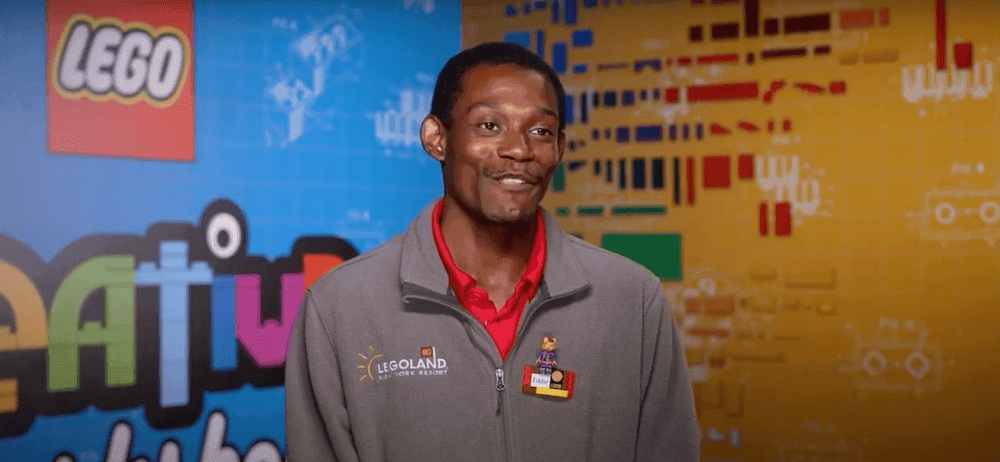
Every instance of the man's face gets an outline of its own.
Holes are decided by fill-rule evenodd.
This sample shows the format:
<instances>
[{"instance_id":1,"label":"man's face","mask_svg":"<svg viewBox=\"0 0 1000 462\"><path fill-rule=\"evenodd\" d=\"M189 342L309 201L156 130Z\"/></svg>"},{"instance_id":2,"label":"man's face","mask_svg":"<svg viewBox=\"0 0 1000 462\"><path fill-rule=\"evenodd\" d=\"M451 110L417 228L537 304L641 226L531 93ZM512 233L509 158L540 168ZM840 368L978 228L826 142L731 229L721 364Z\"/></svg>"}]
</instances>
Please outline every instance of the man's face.
<instances>
[{"instance_id":1,"label":"man's face","mask_svg":"<svg viewBox=\"0 0 1000 462\"><path fill-rule=\"evenodd\" d=\"M510 224L533 218L563 151L563 136L559 129L558 104L555 91L542 74L513 65L481 65L467 71L463 78L451 113L452 121L442 140L443 168L446 196L471 215L489 222Z\"/></svg>"}]
</instances>

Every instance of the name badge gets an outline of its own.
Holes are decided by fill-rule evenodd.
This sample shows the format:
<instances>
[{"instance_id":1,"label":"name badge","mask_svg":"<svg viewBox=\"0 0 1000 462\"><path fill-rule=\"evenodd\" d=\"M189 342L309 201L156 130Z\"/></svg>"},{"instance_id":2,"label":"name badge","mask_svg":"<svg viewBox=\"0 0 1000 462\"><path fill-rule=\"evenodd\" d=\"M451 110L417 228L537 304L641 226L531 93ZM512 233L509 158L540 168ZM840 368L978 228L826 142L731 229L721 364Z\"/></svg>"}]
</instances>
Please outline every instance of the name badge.
<instances>
[{"instance_id":1,"label":"name badge","mask_svg":"<svg viewBox=\"0 0 1000 462\"><path fill-rule=\"evenodd\" d=\"M573 388L575 380L575 372L558 369L555 349L556 341L555 337L544 337L537 355L535 365L525 365L522 382L522 390L525 394L552 397L563 399L570 399L573 394Z\"/></svg>"},{"instance_id":2,"label":"name badge","mask_svg":"<svg viewBox=\"0 0 1000 462\"><path fill-rule=\"evenodd\" d=\"M531 373L530 384L531 387L544 387L549 388L551 381L551 376L535 373Z\"/></svg>"}]
</instances>

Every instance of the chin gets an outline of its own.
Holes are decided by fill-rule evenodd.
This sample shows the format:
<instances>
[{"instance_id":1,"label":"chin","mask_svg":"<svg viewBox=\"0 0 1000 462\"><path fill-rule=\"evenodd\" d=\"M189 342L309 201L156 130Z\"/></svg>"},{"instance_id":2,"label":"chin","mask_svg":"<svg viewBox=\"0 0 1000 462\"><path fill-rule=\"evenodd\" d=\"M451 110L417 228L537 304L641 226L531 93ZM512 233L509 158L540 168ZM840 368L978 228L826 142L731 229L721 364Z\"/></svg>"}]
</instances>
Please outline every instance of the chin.
<instances>
[{"instance_id":1,"label":"chin","mask_svg":"<svg viewBox=\"0 0 1000 462\"><path fill-rule=\"evenodd\" d=\"M538 209L537 204L522 207L496 208L483 208L483 215L486 220L493 223L510 225L527 223L534 219Z\"/></svg>"}]
</instances>

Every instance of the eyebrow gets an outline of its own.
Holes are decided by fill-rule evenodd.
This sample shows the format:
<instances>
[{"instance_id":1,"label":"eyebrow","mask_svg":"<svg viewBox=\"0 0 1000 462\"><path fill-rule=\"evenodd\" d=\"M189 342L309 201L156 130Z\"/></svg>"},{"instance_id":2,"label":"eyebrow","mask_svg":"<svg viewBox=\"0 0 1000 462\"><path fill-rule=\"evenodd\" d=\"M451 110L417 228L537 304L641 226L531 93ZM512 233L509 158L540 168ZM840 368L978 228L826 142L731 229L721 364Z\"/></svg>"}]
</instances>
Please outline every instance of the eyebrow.
<instances>
[{"instance_id":1,"label":"eyebrow","mask_svg":"<svg viewBox=\"0 0 1000 462\"><path fill-rule=\"evenodd\" d=\"M487 102L478 102L468 108L468 110L464 112L468 113L479 107L484 107L496 110L499 110L499 104L495 103ZM558 119L559 116L557 112L547 106L544 106L535 111L537 114L548 115Z\"/></svg>"}]
</instances>

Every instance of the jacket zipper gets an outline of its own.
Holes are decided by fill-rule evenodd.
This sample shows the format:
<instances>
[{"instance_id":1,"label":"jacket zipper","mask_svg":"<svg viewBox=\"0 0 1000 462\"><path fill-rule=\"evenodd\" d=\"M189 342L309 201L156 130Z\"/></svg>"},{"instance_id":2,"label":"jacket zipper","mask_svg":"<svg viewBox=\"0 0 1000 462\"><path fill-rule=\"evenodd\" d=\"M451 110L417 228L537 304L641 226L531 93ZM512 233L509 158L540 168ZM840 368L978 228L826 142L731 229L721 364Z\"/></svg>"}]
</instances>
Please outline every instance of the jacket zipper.
<instances>
[{"instance_id":1,"label":"jacket zipper","mask_svg":"<svg viewBox=\"0 0 1000 462\"><path fill-rule=\"evenodd\" d=\"M500 417L502 408L503 398L503 393L506 388L504 380L504 373L502 368L498 368L496 371L496 389L498 393L498 402L496 414Z\"/></svg>"},{"instance_id":2,"label":"jacket zipper","mask_svg":"<svg viewBox=\"0 0 1000 462\"><path fill-rule=\"evenodd\" d=\"M506 387L504 377L503 362L495 371L496 377L496 382L495 387L498 394L498 398L496 415L500 419L501 435L501 445L503 448L505 461L511 461L511 451L508 443L510 438L508 434L509 430L507 422L507 417L502 413L503 397Z\"/></svg>"},{"instance_id":3,"label":"jacket zipper","mask_svg":"<svg viewBox=\"0 0 1000 462\"><path fill-rule=\"evenodd\" d=\"M501 438L501 443L504 453L504 461L512 461L511 450L509 443L511 438L509 434L510 432L507 416L502 412L503 402L503 397L506 387L504 379L504 372L503 367L505 364L501 363L500 367L496 369L496 387L498 394L498 399L497 416L500 420Z\"/></svg>"}]
</instances>

